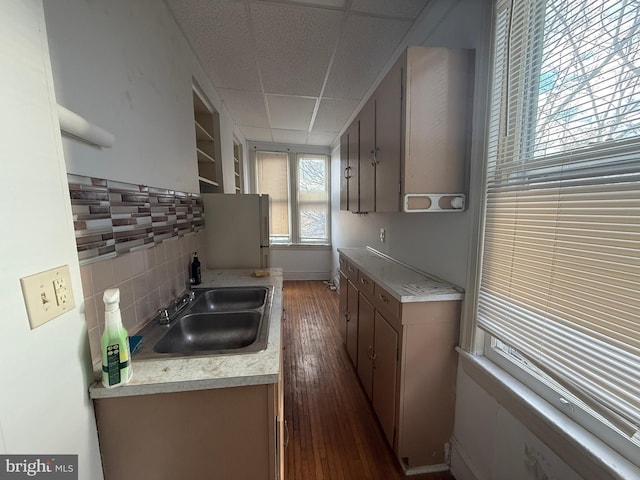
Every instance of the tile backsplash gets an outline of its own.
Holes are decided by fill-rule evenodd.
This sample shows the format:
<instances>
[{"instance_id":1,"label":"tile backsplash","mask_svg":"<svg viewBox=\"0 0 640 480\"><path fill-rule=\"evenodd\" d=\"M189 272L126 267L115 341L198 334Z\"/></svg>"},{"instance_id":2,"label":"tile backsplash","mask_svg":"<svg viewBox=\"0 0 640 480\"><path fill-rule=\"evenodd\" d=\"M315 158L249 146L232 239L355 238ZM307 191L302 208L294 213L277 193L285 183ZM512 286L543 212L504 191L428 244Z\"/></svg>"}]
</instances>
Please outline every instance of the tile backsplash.
<instances>
[{"instance_id":1,"label":"tile backsplash","mask_svg":"<svg viewBox=\"0 0 640 480\"><path fill-rule=\"evenodd\" d=\"M80 267L84 297L84 307L89 337L93 365L96 375L100 375L101 361L100 338L104 330L104 304L102 298L104 291L109 288L120 288L120 307L123 323L130 336L157 314L157 310L166 305L186 289L193 252L197 251L201 264L206 264L205 232L198 232L170 238L150 248L132 252L84 265Z\"/></svg>"},{"instance_id":2,"label":"tile backsplash","mask_svg":"<svg viewBox=\"0 0 640 480\"><path fill-rule=\"evenodd\" d=\"M199 194L182 192L160 188L69 174L68 179L78 256L81 263L122 254L158 244L167 239L184 235L191 232L201 231L204 227L204 208Z\"/></svg>"},{"instance_id":3,"label":"tile backsplash","mask_svg":"<svg viewBox=\"0 0 640 480\"><path fill-rule=\"evenodd\" d=\"M157 314L158 310L186 290L193 253L197 251L202 264L206 264L206 255L204 227L204 208L199 194L181 192L159 188L69 174L68 180L84 297L83 307L86 320L94 370L98 379L101 375L100 338L104 330L104 312L103 293L108 288L120 288L120 308L123 324L131 336Z\"/></svg>"}]
</instances>

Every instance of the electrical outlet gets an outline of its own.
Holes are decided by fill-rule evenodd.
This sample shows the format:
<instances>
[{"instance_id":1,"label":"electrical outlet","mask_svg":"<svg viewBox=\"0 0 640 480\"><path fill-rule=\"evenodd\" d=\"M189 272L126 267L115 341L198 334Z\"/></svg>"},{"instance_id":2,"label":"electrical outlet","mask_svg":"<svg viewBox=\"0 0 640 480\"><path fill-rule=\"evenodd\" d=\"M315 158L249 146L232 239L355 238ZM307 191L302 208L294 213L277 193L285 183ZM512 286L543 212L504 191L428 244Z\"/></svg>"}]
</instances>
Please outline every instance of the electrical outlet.
<instances>
[{"instance_id":1,"label":"electrical outlet","mask_svg":"<svg viewBox=\"0 0 640 480\"><path fill-rule=\"evenodd\" d=\"M33 329L74 308L75 304L71 287L70 274L68 264L29 276L20 279L24 299L31 327Z\"/></svg>"},{"instance_id":2,"label":"electrical outlet","mask_svg":"<svg viewBox=\"0 0 640 480\"><path fill-rule=\"evenodd\" d=\"M61 276L62 277L56 278L53 282L54 288L57 304L59 306L66 304L68 300L68 296L67 291L65 278Z\"/></svg>"}]
</instances>

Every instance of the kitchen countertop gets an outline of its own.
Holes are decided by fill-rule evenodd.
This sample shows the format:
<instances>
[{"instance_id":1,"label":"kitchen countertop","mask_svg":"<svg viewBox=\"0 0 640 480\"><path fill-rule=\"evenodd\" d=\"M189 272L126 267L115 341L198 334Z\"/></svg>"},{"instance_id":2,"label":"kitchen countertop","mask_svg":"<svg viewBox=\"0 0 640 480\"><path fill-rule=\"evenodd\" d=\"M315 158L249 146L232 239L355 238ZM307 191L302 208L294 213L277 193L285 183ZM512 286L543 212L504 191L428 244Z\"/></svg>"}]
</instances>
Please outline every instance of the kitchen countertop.
<instances>
[{"instance_id":1,"label":"kitchen countertop","mask_svg":"<svg viewBox=\"0 0 640 480\"><path fill-rule=\"evenodd\" d=\"M269 334L267 348L261 352L242 354L182 357L175 357L164 359L136 360L135 354L132 358L133 377L128 384L110 389L104 388L99 381L90 386L90 397L96 399L230 387L252 385L277 383L280 373L282 301L282 270L278 268L270 268L268 277L251 277L255 269L203 270L202 275L202 284L197 288L227 286L273 286L273 296L270 315Z\"/></svg>"},{"instance_id":2,"label":"kitchen countertop","mask_svg":"<svg viewBox=\"0 0 640 480\"><path fill-rule=\"evenodd\" d=\"M464 290L461 288L404 264L370 247L362 247L358 248L339 248L338 251L359 269L375 282L386 290L397 300L402 303L432 301L441 301L460 300L464 298Z\"/></svg>"}]
</instances>

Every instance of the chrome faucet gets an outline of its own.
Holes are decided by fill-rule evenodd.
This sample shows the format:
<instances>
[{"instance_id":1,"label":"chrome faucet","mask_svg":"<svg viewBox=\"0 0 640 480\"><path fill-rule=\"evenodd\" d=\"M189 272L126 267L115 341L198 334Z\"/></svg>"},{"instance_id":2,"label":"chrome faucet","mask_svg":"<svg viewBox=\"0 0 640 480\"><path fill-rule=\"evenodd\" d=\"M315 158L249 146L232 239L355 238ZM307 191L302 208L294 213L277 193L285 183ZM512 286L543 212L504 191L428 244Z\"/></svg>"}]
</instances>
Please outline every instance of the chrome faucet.
<instances>
[{"instance_id":1,"label":"chrome faucet","mask_svg":"<svg viewBox=\"0 0 640 480\"><path fill-rule=\"evenodd\" d=\"M195 300L195 292L189 287L186 292L181 295L176 299L172 300L167 307L158 310L158 323L162 325L169 325L172 320L187 306L193 301Z\"/></svg>"},{"instance_id":2,"label":"chrome faucet","mask_svg":"<svg viewBox=\"0 0 640 480\"><path fill-rule=\"evenodd\" d=\"M164 309L161 309L157 312L159 313L158 320L161 325L168 325L170 322L170 316L167 308Z\"/></svg>"}]
</instances>

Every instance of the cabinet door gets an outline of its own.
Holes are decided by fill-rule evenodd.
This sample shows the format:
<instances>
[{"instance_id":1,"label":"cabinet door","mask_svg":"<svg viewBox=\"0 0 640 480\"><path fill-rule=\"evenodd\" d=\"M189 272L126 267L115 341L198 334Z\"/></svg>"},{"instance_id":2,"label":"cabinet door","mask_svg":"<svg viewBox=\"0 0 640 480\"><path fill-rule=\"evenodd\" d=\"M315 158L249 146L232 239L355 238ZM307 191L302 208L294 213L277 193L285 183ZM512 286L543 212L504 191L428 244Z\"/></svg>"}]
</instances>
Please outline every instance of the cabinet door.
<instances>
[{"instance_id":1,"label":"cabinet door","mask_svg":"<svg viewBox=\"0 0 640 480\"><path fill-rule=\"evenodd\" d=\"M400 185L402 130L402 67L403 63L399 60L385 77L375 92L376 102L376 149L375 153L376 173L375 181L376 207L376 212L391 212L400 210Z\"/></svg>"},{"instance_id":2,"label":"cabinet door","mask_svg":"<svg viewBox=\"0 0 640 480\"><path fill-rule=\"evenodd\" d=\"M373 305L360 292L359 299L358 332L358 355L357 372L368 398L372 399L373 377L373 367L372 362L374 350L374 331L375 311Z\"/></svg>"},{"instance_id":3,"label":"cabinet door","mask_svg":"<svg viewBox=\"0 0 640 480\"><path fill-rule=\"evenodd\" d=\"M358 291L352 283L348 280L347 285L347 295L348 313L346 317L347 322L346 329L346 345L349 356L354 365L357 365L357 354L358 346L357 342L358 324Z\"/></svg>"},{"instance_id":4,"label":"cabinet door","mask_svg":"<svg viewBox=\"0 0 640 480\"><path fill-rule=\"evenodd\" d=\"M371 212L376 211L375 198L376 195L375 190L376 176L374 155L375 155L376 126L375 121L376 104L375 100L372 96L365 105L358 116L360 127L359 175L360 195L359 193L360 200L359 211L364 212Z\"/></svg>"},{"instance_id":5,"label":"cabinet door","mask_svg":"<svg viewBox=\"0 0 640 480\"><path fill-rule=\"evenodd\" d=\"M359 133L359 123L356 119L350 126L347 131L348 137L348 154L347 158L348 164L348 207L349 211L359 211Z\"/></svg>"},{"instance_id":6,"label":"cabinet door","mask_svg":"<svg viewBox=\"0 0 640 480\"><path fill-rule=\"evenodd\" d=\"M341 169L340 192L340 210L349 210L349 174L348 152L349 136L347 131L340 137L340 159Z\"/></svg>"},{"instance_id":7,"label":"cabinet door","mask_svg":"<svg viewBox=\"0 0 640 480\"><path fill-rule=\"evenodd\" d=\"M346 344L347 338L347 328L348 322L347 320L349 311L348 308L348 282L347 278L344 273L340 272L340 278L339 301L339 310L341 330L344 344Z\"/></svg>"},{"instance_id":8,"label":"cabinet door","mask_svg":"<svg viewBox=\"0 0 640 480\"><path fill-rule=\"evenodd\" d=\"M393 446L395 419L395 399L398 356L398 334L385 319L385 318L376 311L375 316L374 358L373 363L373 390L372 401L374 410L379 420L389 444Z\"/></svg>"}]
</instances>

